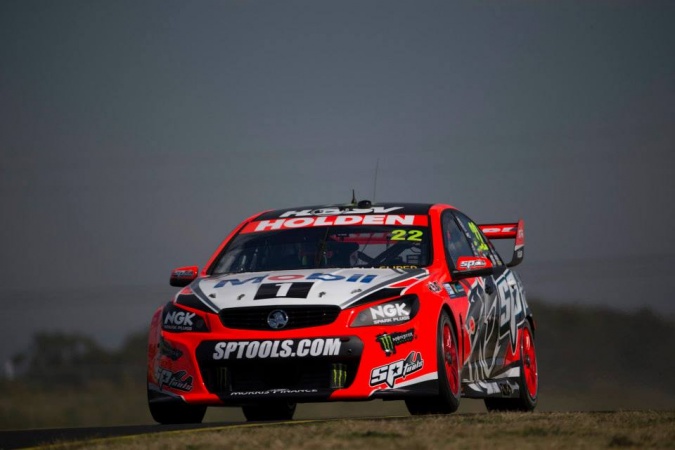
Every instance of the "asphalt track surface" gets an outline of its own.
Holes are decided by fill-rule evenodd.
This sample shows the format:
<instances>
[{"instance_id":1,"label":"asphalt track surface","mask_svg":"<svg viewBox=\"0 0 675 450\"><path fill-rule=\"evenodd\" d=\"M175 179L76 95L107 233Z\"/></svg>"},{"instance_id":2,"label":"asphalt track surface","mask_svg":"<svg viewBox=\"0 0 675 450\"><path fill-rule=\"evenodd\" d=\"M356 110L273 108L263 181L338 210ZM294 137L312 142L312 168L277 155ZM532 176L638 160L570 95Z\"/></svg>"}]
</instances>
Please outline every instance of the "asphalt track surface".
<instances>
[{"instance_id":1,"label":"asphalt track surface","mask_svg":"<svg viewBox=\"0 0 675 450\"><path fill-rule=\"evenodd\" d=\"M173 431L212 428L245 424L241 422L217 422L215 423L179 425L148 425L78 428L20 430L0 431L0 450L36 447L67 441L71 442L75 441L126 436Z\"/></svg>"}]
</instances>

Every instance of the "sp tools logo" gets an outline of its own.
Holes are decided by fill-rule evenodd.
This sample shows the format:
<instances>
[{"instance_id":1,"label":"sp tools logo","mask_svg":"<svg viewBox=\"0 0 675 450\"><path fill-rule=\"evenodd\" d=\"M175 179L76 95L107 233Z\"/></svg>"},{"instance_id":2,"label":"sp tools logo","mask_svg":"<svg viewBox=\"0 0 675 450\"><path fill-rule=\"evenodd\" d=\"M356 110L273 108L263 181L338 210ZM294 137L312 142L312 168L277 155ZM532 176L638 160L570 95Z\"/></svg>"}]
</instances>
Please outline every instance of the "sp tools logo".
<instances>
[{"instance_id":1,"label":"sp tools logo","mask_svg":"<svg viewBox=\"0 0 675 450\"><path fill-rule=\"evenodd\" d=\"M196 274L194 270L175 270L174 273L175 277L180 278L187 278L194 277Z\"/></svg>"},{"instance_id":2,"label":"sp tools logo","mask_svg":"<svg viewBox=\"0 0 675 450\"><path fill-rule=\"evenodd\" d=\"M414 337L414 330L412 328L403 332L397 332L389 334L388 333L384 333L377 336L376 339L387 356L389 356L396 353L396 347L401 344L413 341Z\"/></svg>"},{"instance_id":3,"label":"sp tools logo","mask_svg":"<svg viewBox=\"0 0 675 450\"><path fill-rule=\"evenodd\" d=\"M487 267L487 262L483 259L477 258L475 259L465 259L459 262L459 268L463 270L479 269Z\"/></svg>"},{"instance_id":4,"label":"sp tools logo","mask_svg":"<svg viewBox=\"0 0 675 450\"><path fill-rule=\"evenodd\" d=\"M243 341L228 341L218 342L215 346L212 355L212 360L254 359L301 357L312 357L335 356L340 354L341 342L339 338L315 338L317 339L287 340Z\"/></svg>"},{"instance_id":5,"label":"sp tools logo","mask_svg":"<svg viewBox=\"0 0 675 450\"><path fill-rule=\"evenodd\" d=\"M405 359L393 362L393 363L376 368L371 371L370 386L376 386L385 383L391 388L395 386L396 381L422 369L424 363L420 352L411 351Z\"/></svg>"},{"instance_id":6,"label":"sp tools logo","mask_svg":"<svg viewBox=\"0 0 675 450\"><path fill-rule=\"evenodd\" d=\"M177 372L173 372L167 369L159 367L156 367L155 372L155 377L159 385L160 389L164 389L166 387L187 392L191 391L193 387L193 377L184 370L181 370Z\"/></svg>"}]
</instances>

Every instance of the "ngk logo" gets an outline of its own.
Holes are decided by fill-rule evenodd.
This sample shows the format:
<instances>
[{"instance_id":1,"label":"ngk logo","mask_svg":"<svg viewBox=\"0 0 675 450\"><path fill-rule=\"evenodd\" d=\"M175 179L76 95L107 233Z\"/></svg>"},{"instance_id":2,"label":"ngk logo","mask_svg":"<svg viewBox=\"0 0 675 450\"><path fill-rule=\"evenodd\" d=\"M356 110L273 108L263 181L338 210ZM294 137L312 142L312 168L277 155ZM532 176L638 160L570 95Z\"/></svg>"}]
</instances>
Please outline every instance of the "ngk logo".
<instances>
[{"instance_id":1,"label":"ngk logo","mask_svg":"<svg viewBox=\"0 0 675 450\"><path fill-rule=\"evenodd\" d=\"M193 326L192 320L196 314L182 311L171 311L166 314L164 321L164 325L178 325Z\"/></svg>"},{"instance_id":2,"label":"ngk logo","mask_svg":"<svg viewBox=\"0 0 675 450\"><path fill-rule=\"evenodd\" d=\"M371 307L370 310L373 320L376 320L380 318L403 318L407 319L410 315L410 311L405 309L406 305L405 303L399 303L393 304L389 303L384 305L380 305L376 307Z\"/></svg>"}]
</instances>

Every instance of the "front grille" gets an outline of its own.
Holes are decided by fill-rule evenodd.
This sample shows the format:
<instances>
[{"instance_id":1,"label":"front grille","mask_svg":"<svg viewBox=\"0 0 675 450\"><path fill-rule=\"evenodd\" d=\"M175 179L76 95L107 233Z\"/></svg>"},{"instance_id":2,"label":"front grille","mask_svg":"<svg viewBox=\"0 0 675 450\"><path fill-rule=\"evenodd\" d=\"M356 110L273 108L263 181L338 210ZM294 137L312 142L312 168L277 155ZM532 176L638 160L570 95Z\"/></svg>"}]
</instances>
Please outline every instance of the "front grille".
<instances>
[{"instance_id":1,"label":"front grille","mask_svg":"<svg viewBox=\"0 0 675 450\"><path fill-rule=\"evenodd\" d=\"M195 352L201 375L207 389L212 393L225 396L238 392L250 393L269 390L314 390L326 392L347 387L353 382L358 370L364 346L363 341L355 336L308 338L239 341L217 340L207 340L200 343ZM325 345L322 352L321 341ZM268 351L258 351L264 347ZM237 347L236 352L231 343ZM270 353L271 348L276 349Z\"/></svg>"},{"instance_id":2,"label":"front grille","mask_svg":"<svg viewBox=\"0 0 675 450\"><path fill-rule=\"evenodd\" d=\"M288 316L288 324L280 330L284 330L326 325L335 321L341 310L338 306L287 306L279 307L276 306L272 307L255 307L235 308L225 309L220 311L219 316L222 324L226 327L234 329L261 330L273 330L269 325L267 321L269 314L275 310L283 310Z\"/></svg>"},{"instance_id":3,"label":"front grille","mask_svg":"<svg viewBox=\"0 0 675 450\"><path fill-rule=\"evenodd\" d=\"M323 390L336 388L334 371L335 365L328 361L311 361L278 361L253 364L245 362L232 363L225 365L202 365L201 372L207 389L211 392L217 394L227 394L233 392L245 392L281 389ZM358 361L353 361L342 364L345 371L343 385L339 387L349 387L353 381L358 367Z\"/></svg>"}]
</instances>

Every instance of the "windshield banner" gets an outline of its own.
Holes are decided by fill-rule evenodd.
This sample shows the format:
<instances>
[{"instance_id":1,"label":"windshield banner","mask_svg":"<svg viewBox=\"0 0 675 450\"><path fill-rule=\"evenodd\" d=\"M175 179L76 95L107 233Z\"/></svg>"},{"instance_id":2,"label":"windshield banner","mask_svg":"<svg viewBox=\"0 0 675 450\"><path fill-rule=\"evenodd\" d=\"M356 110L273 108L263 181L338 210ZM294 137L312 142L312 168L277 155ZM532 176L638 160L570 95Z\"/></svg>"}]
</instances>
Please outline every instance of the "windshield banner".
<instances>
[{"instance_id":1,"label":"windshield banner","mask_svg":"<svg viewBox=\"0 0 675 450\"><path fill-rule=\"evenodd\" d=\"M425 215L342 215L340 216L298 217L256 221L249 223L240 233L248 233L310 227L333 226L381 225L402 226L428 226L428 217Z\"/></svg>"}]
</instances>

